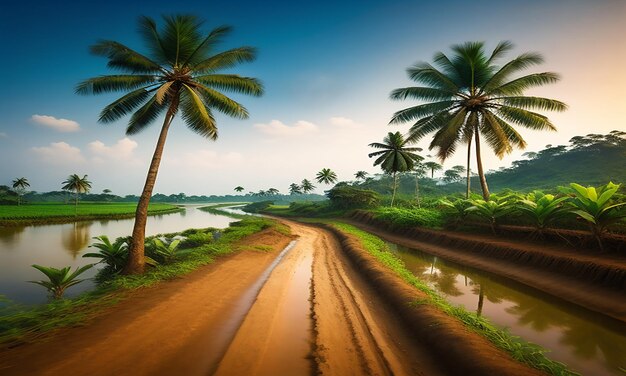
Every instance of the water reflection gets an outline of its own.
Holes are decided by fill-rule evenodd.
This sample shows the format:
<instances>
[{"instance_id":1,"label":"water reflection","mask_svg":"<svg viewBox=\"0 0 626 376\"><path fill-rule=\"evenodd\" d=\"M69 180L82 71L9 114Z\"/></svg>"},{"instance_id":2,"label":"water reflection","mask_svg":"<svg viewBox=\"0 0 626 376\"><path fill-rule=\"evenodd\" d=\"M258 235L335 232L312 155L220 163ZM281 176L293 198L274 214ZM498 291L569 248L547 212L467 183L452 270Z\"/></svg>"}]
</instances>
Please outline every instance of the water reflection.
<instances>
[{"instance_id":1,"label":"water reflection","mask_svg":"<svg viewBox=\"0 0 626 376\"><path fill-rule=\"evenodd\" d=\"M90 241L90 232L89 230L93 222L76 222L70 227L62 229L62 244L65 250L67 250L74 260L81 252L81 251L87 247Z\"/></svg>"},{"instance_id":2,"label":"water reflection","mask_svg":"<svg viewBox=\"0 0 626 376\"><path fill-rule=\"evenodd\" d=\"M0 240L5 246L9 247L13 245L20 240L20 235L24 232L25 226L4 227L0 226Z\"/></svg>"},{"instance_id":3,"label":"water reflection","mask_svg":"<svg viewBox=\"0 0 626 376\"><path fill-rule=\"evenodd\" d=\"M496 325L509 329L511 333L550 350L549 357L566 364L573 369L586 375L624 375L619 371L620 367L626 369L626 324L617 322L575 306L559 302L525 286L499 278L495 280L491 276L433 256L425 253L393 245L395 252L402 259L409 270L453 303L465 306L466 308L486 317Z\"/></svg>"},{"instance_id":4,"label":"water reflection","mask_svg":"<svg viewBox=\"0 0 626 376\"><path fill-rule=\"evenodd\" d=\"M87 251L88 245L92 243L94 236L106 235L112 240L118 237L131 235L134 218L119 220L103 220L76 223L19 227L0 227L0 293L14 301L27 304L45 302L47 298L45 289L25 281L41 279L41 273L30 266L36 264L58 268L69 266L73 269L94 262L94 259L80 257ZM234 220L228 217L210 214L196 209L199 205L185 205L186 211L164 215L147 217L146 236L185 230L189 228L224 228ZM74 296L94 286L90 280L69 288L66 296ZM98 270L92 269L83 274L85 278L93 277Z\"/></svg>"}]
</instances>

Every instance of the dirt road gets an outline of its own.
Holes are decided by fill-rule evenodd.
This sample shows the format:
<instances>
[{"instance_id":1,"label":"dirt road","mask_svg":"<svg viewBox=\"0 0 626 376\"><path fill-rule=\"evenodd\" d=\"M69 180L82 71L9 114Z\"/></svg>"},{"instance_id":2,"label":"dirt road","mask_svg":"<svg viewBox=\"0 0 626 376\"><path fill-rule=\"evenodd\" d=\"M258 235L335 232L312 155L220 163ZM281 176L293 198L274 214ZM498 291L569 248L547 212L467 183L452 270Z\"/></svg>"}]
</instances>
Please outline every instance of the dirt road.
<instances>
[{"instance_id":1,"label":"dirt road","mask_svg":"<svg viewBox=\"0 0 626 376\"><path fill-rule=\"evenodd\" d=\"M326 231L287 221L297 239L296 244L280 252L292 240L275 232L264 232L248 240L249 245L272 246L273 252L245 251L201 269L187 277L138 292L84 327L66 329L52 335L47 341L23 345L17 348L0 350L0 375L174 375L309 375L315 373L330 375L368 374L373 375L436 375L440 373L422 348L403 329L396 318L347 262L334 238Z\"/></svg>"}]
</instances>

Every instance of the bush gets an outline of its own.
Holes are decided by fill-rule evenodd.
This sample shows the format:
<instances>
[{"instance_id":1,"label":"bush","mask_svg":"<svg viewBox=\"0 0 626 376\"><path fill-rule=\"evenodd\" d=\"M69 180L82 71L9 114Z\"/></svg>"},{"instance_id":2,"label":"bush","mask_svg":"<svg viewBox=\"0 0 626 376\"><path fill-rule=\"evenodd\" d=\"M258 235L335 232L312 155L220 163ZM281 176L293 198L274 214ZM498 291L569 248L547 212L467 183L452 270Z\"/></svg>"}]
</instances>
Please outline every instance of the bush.
<instances>
[{"instance_id":1,"label":"bush","mask_svg":"<svg viewBox=\"0 0 626 376\"><path fill-rule=\"evenodd\" d=\"M337 209L349 209L375 207L380 203L380 195L374 191L355 188L348 186L336 186L327 192L327 196L330 200L331 206Z\"/></svg>"},{"instance_id":2,"label":"bush","mask_svg":"<svg viewBox=\"0 0 626 376\"><path fill-rule=\"evenodd\" d=\"M444 219L442 213L437 210L423 208L421 209L406 209L393 207L391 208L379 208L371 212L373 213L375 219L386 221L396 228L402 228L419 226L426 227L441 227L444 223Z\"/></svg>"},{"instance_id":3,"label":"bush","mask_svg":"<svg viewBox=\"0 0 626 376\"><path fill-rule=\"evenodd\" d=\"M258 213L268 208L275 203L272 201L261 201L259 202L251 203L246 205L241 208L244 212L251 213Z\"/></svg>"}]
</instances>

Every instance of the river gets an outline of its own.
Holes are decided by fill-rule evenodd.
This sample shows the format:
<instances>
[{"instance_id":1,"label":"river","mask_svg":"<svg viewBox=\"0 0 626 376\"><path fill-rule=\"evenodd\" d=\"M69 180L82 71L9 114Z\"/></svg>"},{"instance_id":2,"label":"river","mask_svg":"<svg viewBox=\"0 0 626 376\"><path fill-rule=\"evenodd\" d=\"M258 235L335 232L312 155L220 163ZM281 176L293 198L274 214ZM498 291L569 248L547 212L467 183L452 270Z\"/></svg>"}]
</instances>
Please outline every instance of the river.
<instances>
[{"instance_id":1,"label":"river","mask_svg":"<svg viewBox=\"0 0 626 376\"><path fill-rule=\"evenodd\" d=\"M0 227L0 294L15 302L27 304L45 303L49 297L45 288L26 281L47 279L42 273L30 266L34 264L59 268L69 266L74 268L98 261L93 258L82 258L83 253L98 251L87 247L94 242L93 236L107 235L112 241L118 237L131 235L134 219L130 219L86 221L73 223L14 227ZM197 205L184 205L185 210L177 213L147 217L146 236L180 231L191 228L204 228L209 227L224 228L236 220L225 216L212 214L196 209L211 204L201 204ZM69 288L66 293L69 298L94 287L93 280L87 280L79 284ZM94 268L85 273L80 277L91 278L98 271Z\"/></svg>"}]
</instances>

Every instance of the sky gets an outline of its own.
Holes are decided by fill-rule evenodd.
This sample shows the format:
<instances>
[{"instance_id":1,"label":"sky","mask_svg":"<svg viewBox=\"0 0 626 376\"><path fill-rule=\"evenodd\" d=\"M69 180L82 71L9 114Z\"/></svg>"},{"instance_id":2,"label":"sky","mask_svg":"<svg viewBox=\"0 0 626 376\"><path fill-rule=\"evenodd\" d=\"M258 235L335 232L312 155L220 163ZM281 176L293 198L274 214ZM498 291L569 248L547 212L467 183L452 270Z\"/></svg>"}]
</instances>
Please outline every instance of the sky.
<instances>
[{"instance_id":1,"label":"sky","mask_svg":"<svg viewBox=\"0 0 626 376\"><path fill-rule=\"evenodd\" d=\"M100 110L123 94L81 96L74 94L75 85L86 78L115 73L106 68L106 59L90 55L87 47L102 39L116 40L140 52L146 52L137 31L137 18L143 14L159 20L162 14L193 14L205 20L205 32L220 25L231 25L235 29L221 44L222 50L246 45L258 48L258 59L228 71L262 80L266 93L261 97L231 96L249 109L250 119L240 120L218 115L219 140L210 142L187 129L179 117L173 120L154 192L217 195L229 194L240 184L247 192L276 188L286 194L289 184L313 178L321 168L332 168L341 180L353 180L355 171L381 172L367 155L371 150L367 144L381 141L388 131L406 132L411 125L387 125L394 112L417 103L410 101L391 101L388 94L395 88L412 86L405 69L419 61L430 62L437 51L450 52L450 46L468 41L484 41L490 50L501 40L511 40L516 47L507 57L530 51L542 53L546 62L526 72L554 71L562 76L561 82L526 93L561 100L570 107L564 113L546 113L558 129L557 133L519 130L529 144L526 150L517 150L500 160L483 147L484 167L489 170L509 165L526 151L539 151L547 144L566 144L572 136L626 129L626 42L626 0L429 1L221 1L80 2L62 1L3 2L0 6L0 40L3 50L0 67L4 73L0 93L0 186L18 177L27 177L34 191L58 190L69 174L89 175L95 193L107 188L119 195L140 194L162 119L140 134L129 137L125 136L127 118L106 126L97 122ZM465 162L463 147L444 163L445 169ZM418 144L428 156L428 136ZM329 187L317 185L318 194Z\"/></svg>"}]
</instances>

